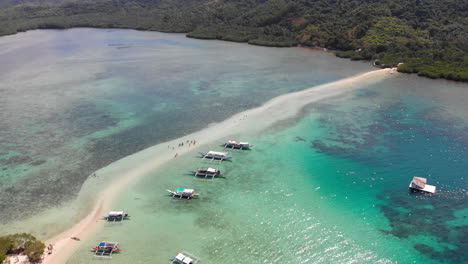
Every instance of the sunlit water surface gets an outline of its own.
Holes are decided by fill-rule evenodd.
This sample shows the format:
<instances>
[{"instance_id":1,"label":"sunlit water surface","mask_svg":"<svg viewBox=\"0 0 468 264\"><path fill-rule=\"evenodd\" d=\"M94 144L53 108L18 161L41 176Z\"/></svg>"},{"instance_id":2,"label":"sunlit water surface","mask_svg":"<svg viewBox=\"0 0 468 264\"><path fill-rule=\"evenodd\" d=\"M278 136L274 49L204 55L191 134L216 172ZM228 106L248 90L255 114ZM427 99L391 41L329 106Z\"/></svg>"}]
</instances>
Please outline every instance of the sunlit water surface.
<instances>
[{"instance_id":1,"label":"sunlit water surface","mask_svg":"<svg viewBox=\"0 0 468 264\"><path fill-rule=\"evenodd\" d=\"M33 215L38 210L59 205L74 198L84 182L94 171L128 155L158 143L199 130L214 122L218 122L240 111L258 106L270 98L287 92L299 90L366 71L371 68L368 63L354 63L336 58L331 54L300 49L281 49L260 47L228 42L189 39L182 34L169 34L128 30L79 28L67 30L38 30L0 38L0 218L4 222Z\"/></svg>"},{"instance_id":2,"label":"sunlit water surface","mask_svg":"<svg viewBox=\"0 0 468 264\"><path fill-rule=\"evenodd\" d=\"M435 81L408 75L397 75L379 83L309 106L299 118L283 121L260 134L252 135L247 132L239 137L254 144L251 151L231 151L234 161L214 164L200 161L195 152L180 157L131 186L115 203L115 207L128 209L133 219L119 224L107 224L103 231L87 242L69 263L97 263L88 249L100 240L119 241L125 250L113 258L112 263L129 263L168 262L171 254L185 250L201 257L205 263L466 263L468 250L466 242L468 222L466 173L468 161L467 123L468 117L465 101L468 91L466 85L443 81ZM200 166L215 166L226 172L226 177L208 181L197 179L184 171ZM409 192L408 185L414 175L425 177L439 189L435 195L423 195ZM179 186L196 188L202 195L197 199L189 201L173 200L165 191ZM214 143L210 149L222 149Z\"/></svg>"},{"instance_id":3,"label":"sunlit water surface","mask_svg":"<svg viewBox=\"0 0 468 264\"><path fill-rule=\"evenodd\" d=\"M83 245L68 263L102 263L93 257L89 247L102 240L119 241L124 251L113 256L112 263L169 263L170 256L184 249L202 258L202 263L467 263L468 212L467 208L468 132L467 85L452 82L427 80L416 76L395 74L385 81L308 106L298 118L281 122L260 134L241 134L239 138L254 143L252 151L232 152L233 162L206 164L196 157L196 151L177 158L128 187L115 202L115 207L128 209L133 219L117 224L110 224ZM75 29L64 31L35 31L0 39L0 57L9 64L0 64L1 152L1 213L7 219L27 214L32 207L45 208L72 197L93 171L119 158L157 143L193 132L242 110L257 106L274 96L343 78L368 70L368 64L338 59L329 54L297 49L279 49L249 46L244 44L187 39L183 35L125 30ZM220 167L227 176L211 181L197 180L184 171L203 165ZM414 175L425 177L439 189L433 196L409 193L408 184ZM196 200L182 201L171 199L165 190L180 186L196 188L202 195ZM210 149L220 149L216 143Z\"/></svg>"}]
</instances>

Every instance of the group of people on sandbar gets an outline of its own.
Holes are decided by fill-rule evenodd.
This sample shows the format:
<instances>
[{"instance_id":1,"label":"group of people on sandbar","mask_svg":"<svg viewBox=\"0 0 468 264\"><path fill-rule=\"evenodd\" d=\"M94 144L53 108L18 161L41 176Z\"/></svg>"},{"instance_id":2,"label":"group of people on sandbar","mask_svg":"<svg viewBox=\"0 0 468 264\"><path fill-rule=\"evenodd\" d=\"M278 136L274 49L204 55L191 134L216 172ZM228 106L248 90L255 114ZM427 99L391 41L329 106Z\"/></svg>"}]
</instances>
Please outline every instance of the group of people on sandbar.
<instances>
[{"instance_id":1,"label":"group of people on sandbar","mask_svg":"<svg viewBox=\"0 0 468 264\"><path fill-rule=\"evenodd\" d=\"M184 142L182 142L178 144L178 147L183 147L185 143L185 147L186 146L188 145L190 148L191 146L196 144L196 140L187 140ZM177 158L179 155L177 152L174 156L174 158ZM170 144L169 146L168 144L168 148L171 148ZM172 147L173 151L175 148L176 147Z\"/></svg>"},{"instance_id":2,"label":"group of people on sandbar","mask_svg":"<svg viewBox=\"0 0 468 264\"><path fill-rule=\"evenodd\" d=\"M193 143L194 146L196 144L196 140L187 140L185 143L187 145L190 147ZM182 143L179 143L178 147L183 147L184 145L184 142L180 142Z\"/></svg>"}]
</instances>

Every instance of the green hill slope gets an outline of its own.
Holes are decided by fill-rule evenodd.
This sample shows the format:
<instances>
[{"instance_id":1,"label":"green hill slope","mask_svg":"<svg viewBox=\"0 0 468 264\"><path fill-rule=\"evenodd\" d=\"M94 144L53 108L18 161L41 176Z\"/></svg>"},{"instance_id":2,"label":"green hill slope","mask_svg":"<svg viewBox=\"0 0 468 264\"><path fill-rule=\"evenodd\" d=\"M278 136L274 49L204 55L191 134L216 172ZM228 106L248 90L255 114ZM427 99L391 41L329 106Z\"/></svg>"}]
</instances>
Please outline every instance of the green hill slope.
<instances>
[{"instance_id":1,"label":"green hill slope","mask_svg":"<svg viewBox=\"0 0 468 264\"><path fill-rule=\"evenodd\" d=\"M296 45L317 46L338 50L337 56L354 59L376 60L377 65L396 66L400 62L399 71L410 72L433 78L444 78L468 82L468 0L382 0L378 1L360 0L317 0L313 1L301 0L211 0L110 0L68 1L52 0L3 0L4 7L0 9L0 34L3 35L36 28L65 28L81 26L130 28L168 32L187 32L189 37L245 42L252 44L270 46L292 46Z\"/></svg>"}]
</instances>

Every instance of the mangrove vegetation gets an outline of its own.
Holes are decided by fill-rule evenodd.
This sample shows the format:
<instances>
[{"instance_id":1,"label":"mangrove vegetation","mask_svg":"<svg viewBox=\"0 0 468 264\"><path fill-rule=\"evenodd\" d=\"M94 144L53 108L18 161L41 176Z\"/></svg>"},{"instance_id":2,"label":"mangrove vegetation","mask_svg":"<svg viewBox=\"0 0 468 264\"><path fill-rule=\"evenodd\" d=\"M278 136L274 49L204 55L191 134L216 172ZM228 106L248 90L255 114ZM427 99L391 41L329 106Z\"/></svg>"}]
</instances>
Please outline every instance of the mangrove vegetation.
<instances>
[{"instance_id":1,"label":"mangrove vegetation","mask_svg":"<svg viewBox=\"0 0 468 264\"><path fill-rule=\"evenodd\" d=\"M383 67L391 67L399 65L398 70L402 72L414 73L432 78L443 78L468 82L468 0L382 0L378 1L358 0L149 0L0 0L0 35L12 34L31 29L62 29L74 27L129 28L140 30L152 30L166 32L185 32L188 37L243 42L256 45L286 47L297 45L328 48L336 51L337 56L354 60L370 60Z\"/></svg>"}]
</instances>

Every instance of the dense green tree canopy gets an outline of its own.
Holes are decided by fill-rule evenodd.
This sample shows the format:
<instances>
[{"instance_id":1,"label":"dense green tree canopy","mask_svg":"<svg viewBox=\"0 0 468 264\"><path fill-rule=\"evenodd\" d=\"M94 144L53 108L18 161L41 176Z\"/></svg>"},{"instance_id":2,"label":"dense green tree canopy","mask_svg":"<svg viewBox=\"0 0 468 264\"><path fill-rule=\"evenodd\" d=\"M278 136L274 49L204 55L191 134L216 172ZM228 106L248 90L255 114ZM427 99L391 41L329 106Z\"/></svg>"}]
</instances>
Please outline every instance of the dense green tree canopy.
<instances>
[{"instance_id":1,"label":"dense green tree canopy","mask_svg":"<svg viewBox=\"0 0 468 264\"><path fill-rule=\"evenodd\" d=\"M25 233L17 233L19 234L14 234L0 237L0 263L2 263L6 258L8 254L13 254L24 253L28 258L32 262L36 262L40 260L44 252L45 246L42 242L38 240L33 236L29 234Z\"/></svg>"},{"instance_id":2,"label":"dense green tree canopy","mask_svg":"<svg viewBox=\"0 0 468 264\"><path fill-rule=\"evenodd\" d=\"M187 32L189 37L245 42L258 45L275 46L292 46L296 45L317 46L337 50L337 56L358 59L376 60L379 65L394 66L401 62L400 71L411 72L434 78L444 78L468 81L468 0L293 0L84 0L0 0L0 35L13 34L19 31L40 28L65 28L82 26L130 28L168 32Z\"/></svg>"}]
</instances>

